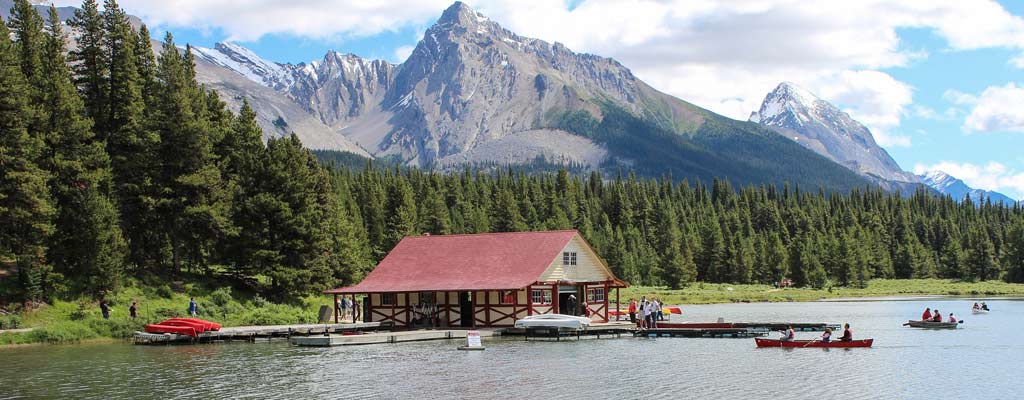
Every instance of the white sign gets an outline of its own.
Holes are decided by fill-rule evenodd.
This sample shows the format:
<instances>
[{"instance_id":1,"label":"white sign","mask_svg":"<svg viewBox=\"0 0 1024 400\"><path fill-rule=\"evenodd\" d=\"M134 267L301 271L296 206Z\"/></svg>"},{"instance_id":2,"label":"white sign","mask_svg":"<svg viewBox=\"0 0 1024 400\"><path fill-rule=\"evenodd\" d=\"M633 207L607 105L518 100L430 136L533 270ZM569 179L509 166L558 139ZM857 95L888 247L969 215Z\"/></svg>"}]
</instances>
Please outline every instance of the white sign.
<instances>
[{"instance_id":1,"label":"white sign","mask_svg":"<svg viewBox=\"0 0 1024 400\"><path fill-rule=\"evenodd\" d=\"M467 339L469 347L478 347L482 346L481 343L480 331L467 331Z\"/></svg>"}]
</instances>

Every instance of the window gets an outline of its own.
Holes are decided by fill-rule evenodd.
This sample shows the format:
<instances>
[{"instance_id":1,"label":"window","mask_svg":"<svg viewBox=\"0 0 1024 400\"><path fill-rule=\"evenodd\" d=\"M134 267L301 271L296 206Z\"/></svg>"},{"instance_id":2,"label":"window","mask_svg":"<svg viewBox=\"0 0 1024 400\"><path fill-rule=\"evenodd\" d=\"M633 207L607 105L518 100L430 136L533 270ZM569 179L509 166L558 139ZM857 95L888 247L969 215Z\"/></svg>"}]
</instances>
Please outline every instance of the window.
<instances>
[{"instance_id":1,"label":"window","mask_svg":"<svg viewBox=\"0 0 1024 400\"><path fill-rule=\"evenodd\" d=\"M395 305L395 293L382 293L381 296L381 305Z\"/></svg>"},{"instance_id":2,"label":"window","mask_svg":"<svg viewBox=\"0 0 1024 400\"><path fill-rule=\"evenodd\" d=\"M537 289L531 290L531 302L534 304L551 304L552 300L551 290Z\"/></svg>"},{"instance_id":3,"label":"window","mask_svg":"<svg viewBox=\"0 0 1024 400\"><path fill-rule=\"evenodd\" d=\"M436 297L435 292L420 292L418 296L419 303L424 304L436 304Z\"/></svg>"},{"instance_id":4,"label":"window","mask_svg":"<svg viewBox=\"0 0 1024 400\"><path fill-rule=\"evenodd\" d=\"M597 303L605 301L605 288L592 288L587 290L587 303Z\"/></svg>"},{"instance_id":5,"label":"window","mask_svg":"<svg viewBox=\"0 0 1024 400\"><path fill-rule=\"evenodd\" d=\"M516 303L516 295L515 291L510 290L500 291L500 304L512 304Z\"/></svg>"},{"instance_id":6,"label":"window","mask_svg":"<svg viewBox=\"0 0 1024 400\"><path fill-rule=\"evenodd\" d=\"M573 266L577 265L577 253L575 252L563 252L563 265L566 266Z\"/></svg>"}]
</instances>

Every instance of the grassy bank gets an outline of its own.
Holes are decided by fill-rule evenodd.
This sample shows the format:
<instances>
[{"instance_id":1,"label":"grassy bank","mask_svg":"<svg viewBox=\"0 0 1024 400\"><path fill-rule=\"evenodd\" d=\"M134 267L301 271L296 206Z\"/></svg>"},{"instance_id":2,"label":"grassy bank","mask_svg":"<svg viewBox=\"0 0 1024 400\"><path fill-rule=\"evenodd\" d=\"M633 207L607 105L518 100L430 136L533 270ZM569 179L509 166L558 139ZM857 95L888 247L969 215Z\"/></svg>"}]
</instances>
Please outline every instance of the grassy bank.
<instances>
[{"instance_id":1,"label":"grassy bank","mask_svg":"<svg viewBox=\"0 0 1024 400\"><path fill-rule=\"evenodd\" d=\"M215 321L225 326L266 325L308 323L317 322L317 312L321 305L330 305L332 300L324 296L312 296L298 300L292 304L276 304L256 296L233 292L228 288L210 289L187 285L179 292L173 292L166 286L154 288L144 287L129 287L107 297L111 310L110 320L103 320L97 301L86 298L69 301L57 301L34 310L0 317L5 328L10 327L12 318L19 328L33 328L32 332L0 333L0 345L35 343L61 343L106 338L118 339L130 337L134 331L142 330L143 324L158 322L167 318L186 316L190 296L194 296L199 304L199 317ZM138 301L138 319L130 320L128 308L133 301Z\"/></svg>"},{"instance_id":2,"label":"grassy bank","mask_svg":"<svg viewBox=\"0 0 1024 400\"><path fill-rule=\"evenodd\" d=\"M898 296L905 295L1024 296L1024 284L1011 284L1000 281L968 282L934 279L920 279L916 280L872 280L866 288L855 288L837 287L821 290L797 288L776 289L769 285L744 285L696 283L685 289L676 290L654 287L632 287L622 290L620 294L621 302L626 303L631 298L638 298L643 295L662 299L664 304L704 304L742 302L770 302L813 301L834 298Z\"/></svg>"}]
</instances>

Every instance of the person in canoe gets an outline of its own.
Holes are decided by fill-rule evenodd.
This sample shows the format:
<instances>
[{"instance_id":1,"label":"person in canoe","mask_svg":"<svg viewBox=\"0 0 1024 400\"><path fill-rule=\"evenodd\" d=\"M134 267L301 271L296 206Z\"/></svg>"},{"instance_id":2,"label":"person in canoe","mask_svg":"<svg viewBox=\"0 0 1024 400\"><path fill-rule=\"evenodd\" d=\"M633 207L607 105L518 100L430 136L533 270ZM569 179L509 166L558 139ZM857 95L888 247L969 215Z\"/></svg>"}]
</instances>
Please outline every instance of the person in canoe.
<instances>
[{"instance_id":1,"label":"person in canoe","mask_svg":"<svg viewBox=\"0 0 1024 400\"><path fill-rule=\"evenodd\" d=\"M795 332L792 326L789 326L787 330L783 332L783 335L781 339L783 341L791 341L795 340Z\"/></svg>"},{"instance_id":2,"label":"person in canoe","mask_svg":"<svg viewBox=\"0 0 1024 400\"><path fill-rule=\"evenodd\" d=\"M839 339L839 341L844 342L848 342L853 341L853 335L852 330L849 323L845 323L847 324L844 324L844 329L843 334Z\"/></svg>"},{"instance_id":3,"label":"person in canoe","mask_svg":"<svg viewBox=\"0 0 1024 400\"><path fill-rule=\"evenodd\" d=\"M981 310L981 309L980 305L976 302L975 302L972 308L974 310Z\"/></svg>"},{"instance_id":4,"label":"person in canoe","mask_svg":"<svg viewBox=\"0 0 1024 400\"><path fill-rule=\"evenodd\" d=\"M933 314L932 320L930 321L935 322L942 322L942 314L936 309Z\"/></svg>"},{"instance_id":5,"label":"person in canoe","mask_svg":"<svg viewBox=\"0 0 1024 400\"><path fill-rule=\"evenodd\" d=\"M948 322L950 323L954 323L954 324L958 322L953 313L950 313L949 315Z\"/></svg>"},{"instance_id":6,"label":"person in canoe","mask_svg":"<svg viewBox=\"0 0 1024 400\"><path fill-rule=\"evenodd\" d=\"M829 343L831 338L832 332L831 328L826 328L824 332L821 337L821 342L825 343Z\"/></svg>"},{"instance_id":7,"label":"person in canoe","mask_svg":"<svg viewBox=\"0 0 1024 400\"><path fill-rule=\"evenodd\" d=\"M981 309L985 311L990 311L986 303L984 302L982 302L981 305Z\"/></svg>"},{"instance_id":8,"label":"person in canoe","mask_svg":"<svg viewBox=\"0 0 1024 400\"><path fill-rule=\"evenodd\" d=\"M924 321L930 321L932 318L931 310L930 308L926 308L926 309L922 315L921 320Z\"/></svg>"}]
</instances>

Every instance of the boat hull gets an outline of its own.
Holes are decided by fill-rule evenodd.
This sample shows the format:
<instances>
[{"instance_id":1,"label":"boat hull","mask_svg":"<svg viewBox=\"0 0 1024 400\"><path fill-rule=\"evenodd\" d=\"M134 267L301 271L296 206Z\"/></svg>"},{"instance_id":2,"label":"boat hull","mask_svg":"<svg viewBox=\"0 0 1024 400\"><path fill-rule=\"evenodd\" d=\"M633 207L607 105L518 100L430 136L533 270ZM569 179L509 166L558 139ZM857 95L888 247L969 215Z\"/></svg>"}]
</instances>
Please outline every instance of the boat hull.
<instances>
[{"instance_id":1,"label":"boat hull","mask_svg":"<svg viewBox=\"0 0 1024 400\"><path fill-rule=\"evenodd\" d=\"M146 324L143 330L148 333L171 334L175 334L184 335L192 337L198 337L195 328L187 326L177 326L154 324Z\"/></svg>"},{"instance_id":2,"label":"boat hull","mask_svg":"<svg viewBox=\"0 0 1024 400\"><path fill-rule=\"evenodd\" d=\"M974 309L972 309L972 314L988 314L989 312L988 310Z\"/></svg>"},{"instance_id":3,"label":"boat hull","mask_svg":"<svg viewBox=\"0 0 1024 400\"><path fill-rule=\"evenodd\" d=\"M873 343L873 339L854 340L846 342L840 341L835 341L827 342L803 340L784 341L776 339L755 338L757 347L773 347L796 348L860 348L871 347Z\"/></svg>"},{"instance_id":4,"label":"boat hull","mask_svg":"<svg viewBox=\"0 0 1024 400\"><path fill-rule=\"evenodd\" d=\"M961 321L957 323L942 322L920 321L915 321L911 320L903 325L916 328L935 329L956 329Z\"/></svg>"}]
</instances>

